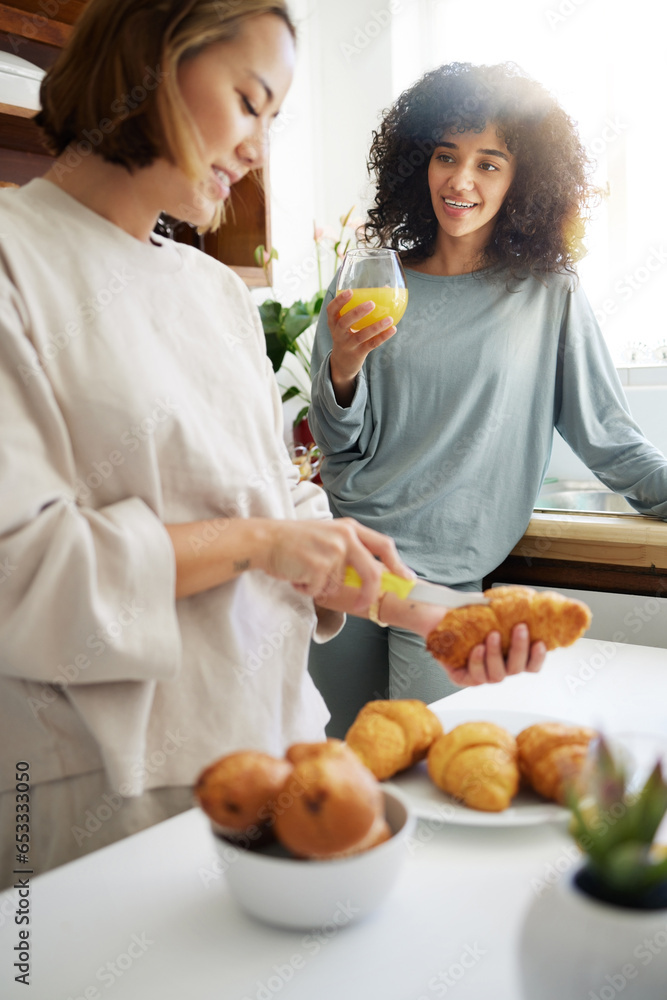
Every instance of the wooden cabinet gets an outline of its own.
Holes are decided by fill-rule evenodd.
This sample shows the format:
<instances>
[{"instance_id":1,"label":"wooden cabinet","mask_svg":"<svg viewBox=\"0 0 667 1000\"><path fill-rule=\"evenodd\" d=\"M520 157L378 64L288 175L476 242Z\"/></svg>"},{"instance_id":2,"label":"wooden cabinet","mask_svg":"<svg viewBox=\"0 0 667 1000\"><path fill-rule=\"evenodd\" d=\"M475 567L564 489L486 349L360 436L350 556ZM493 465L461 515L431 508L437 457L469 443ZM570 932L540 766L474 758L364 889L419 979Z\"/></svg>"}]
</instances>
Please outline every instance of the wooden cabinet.
<instances>
[{"instance_id":1,"label":"wooden cabinet","mask_svg":"<svg viewBox=\"0 0 667 1000\"><path fill-rule=\"evenodd\" d=\"M270 226L267 190L268 172L266 167L247 176L234 187L227 208L227 221L216 234L207 234L201 241L189 227L180 227L176 238L193 244L232 267L248 285L265 285L263 270L254 265L253 250L259 243L270 247ZM0 50L19 56L46 70L52 65L72 31L72 26L84 7L86 0L20 0L12 4L0 3ZM35 111L24 108L0 103L0 180L23 184L47 171L51 158L42 145L39 130L32 120Z\"/></svg>"},{"instance_id":2,"label":"wooden cabinet","mask_svg":"<svg viewBox=\"0 0 667 1000\"><path fill-rule=\"evenodd\" d=\"M504 562L484 580L485 588L499 582L552 587L556 589L567 588L642 595L667 598L667 523L654 518L631 515L588 514L580 512L553 512L534 512L526 533Z\"/></svg>"}]
</instances>

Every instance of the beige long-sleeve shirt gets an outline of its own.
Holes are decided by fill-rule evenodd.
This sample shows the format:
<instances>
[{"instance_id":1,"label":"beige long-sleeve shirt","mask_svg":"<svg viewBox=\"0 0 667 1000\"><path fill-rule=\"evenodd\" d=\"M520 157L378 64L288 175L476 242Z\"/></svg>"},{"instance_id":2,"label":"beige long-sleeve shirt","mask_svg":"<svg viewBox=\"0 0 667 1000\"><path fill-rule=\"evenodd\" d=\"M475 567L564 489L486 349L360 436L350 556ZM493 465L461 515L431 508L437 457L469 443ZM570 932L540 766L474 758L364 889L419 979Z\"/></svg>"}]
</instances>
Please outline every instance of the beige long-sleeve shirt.
<instances>
[{"instance_id":1,"label":"beige long-sleeve shirt","mask_svg":"<svg viewBox=\"0 0 667 1000\"><path fill-rule=\"evenodd\" d=\"M322 640L340 628L341 616L329 615L317 625L312 601L256 570L224 585L176 602L174 553L163 524L209 519L211 539L235 517L300 518L330 516L323 492L312 484L299 484L283 443L280 398L265 352L263 329L244 285L229 269L194 249L165 240L145 245L43 180L35 180L19 190L0 192L0 726L3 731L0 790L12 785L16 760L28 760L33 783L106 768L111 784L127 796L148 788L192 782L201 767L225 752L249 746L280 754L291 741L321 738L328 714L306 671L308 645L315 628Z\"/></svg>"}]
</instances>

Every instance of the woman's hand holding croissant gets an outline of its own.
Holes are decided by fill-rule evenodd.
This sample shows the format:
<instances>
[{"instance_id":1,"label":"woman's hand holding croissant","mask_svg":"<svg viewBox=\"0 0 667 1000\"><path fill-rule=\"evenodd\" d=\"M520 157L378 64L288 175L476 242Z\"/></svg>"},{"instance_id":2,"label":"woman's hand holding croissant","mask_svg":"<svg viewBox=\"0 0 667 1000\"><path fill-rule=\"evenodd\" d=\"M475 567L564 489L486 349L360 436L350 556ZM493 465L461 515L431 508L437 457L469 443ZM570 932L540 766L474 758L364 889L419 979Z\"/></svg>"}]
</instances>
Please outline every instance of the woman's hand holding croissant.
<instances>
[{"instance_id":1,"label":"woman's hand holding croissant","mask_svg":"<svg viewBox=\"0 0 667 1000\"><path fill-rule=\"evenodd\" d=\"M543 665L547 650L543 641L531 642L527 627L522 623L515 626L511 634L511 641L507 652L503 655L500 631L491 631L484 641L473 645L465 665L453 666L440 659L440 663L452 682L462 687L479 685L485 683L498 683L508 676L525 672L537 673ZM434 631L443 619L443 607L399 599L395 595L387 593L382 596L379 608L381 621L406 628L426 637Z\"/></svg>"},{"instance_id":2,"label":"woman's hand holding croissant","mask_svg":"<svg viewBox=\"0 0 667 1000\"><path fill-rule=\"evenodd\" d=\"M551 591L537 591L527 587L507 585L484 590L489 604L464 606L448 612L426 637L427 647L457 684L495 683L512 674L539 671L548 650L570 645L583 635L591 620L591 610L582 602Z\"/></svg>"}]
</instances>

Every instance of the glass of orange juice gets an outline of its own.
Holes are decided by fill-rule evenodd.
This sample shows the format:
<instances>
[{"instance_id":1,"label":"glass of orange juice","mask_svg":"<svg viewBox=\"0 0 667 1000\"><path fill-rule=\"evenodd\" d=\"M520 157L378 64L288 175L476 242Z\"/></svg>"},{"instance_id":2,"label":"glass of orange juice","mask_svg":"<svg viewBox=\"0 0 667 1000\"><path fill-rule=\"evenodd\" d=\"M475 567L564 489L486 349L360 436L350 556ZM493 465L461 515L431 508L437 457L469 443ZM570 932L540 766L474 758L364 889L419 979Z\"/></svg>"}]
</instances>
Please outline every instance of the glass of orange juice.
<instances>
[{"instance_id":1,"label":"glass of orange juice","mask_svg":"<svg viewBox=\"0 0 667 1000\"><path fill-rule=\"evenodd\" d=\"M375 309L351 327L352 332L356 332L383 318L390 316L395 326L404 314L407 306L408 298L405 276L398 252L393 249L358 249L346 252L337 283L337 294L349 288L353 292L351 300L341 309L341 315L358 305L370 301L374 303Z\"/></svg>"}]
</instances>

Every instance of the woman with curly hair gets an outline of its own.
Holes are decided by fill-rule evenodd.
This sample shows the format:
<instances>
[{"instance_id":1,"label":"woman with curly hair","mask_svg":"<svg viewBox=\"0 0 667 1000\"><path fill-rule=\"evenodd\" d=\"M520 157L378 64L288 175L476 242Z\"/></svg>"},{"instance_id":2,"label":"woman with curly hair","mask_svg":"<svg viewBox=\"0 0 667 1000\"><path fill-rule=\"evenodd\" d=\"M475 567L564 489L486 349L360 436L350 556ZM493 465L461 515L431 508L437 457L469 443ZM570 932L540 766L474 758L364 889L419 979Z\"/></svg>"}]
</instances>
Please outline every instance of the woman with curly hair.
<instances>
[{"instance_id":1,"label":"woman with curly hair","mask_svg":"<svg viewBox=\"0 0 667 1000\"><path fill-rule=\"evenodd\" d=\"M365 243L398 249L406 271L410 303L397 333L390 317L354 333L350 328L373 308L369 302L340 314L352 294L330 288L318 328L313 354L314 381L309 423L325 457L321 474L335 516L349 516L392 535L403 558L422 578L462 589L480 589L483 578L502 562L526 530L550 457L554 426L600 480L629 499L637 510L667 517L667 463L631 419L616 372L574 268L589 204L595 193L587 179L588 161L572 121L547 91L512 64L489 66L450 64L431 71L397 99L374 135L368 166L376 178L376 195L365 229ZM381 697L418 697L430 702L455 690L451 679L425 651L420 637L365 621L350 621L334 642L311 651L310 670L332 713L330 735L342 735L365 700ZM497 632L471 653L466 683L497 682L521 669L537 669L545 651L519 624L505 660Z\"/></svg>"}]
</instances>

